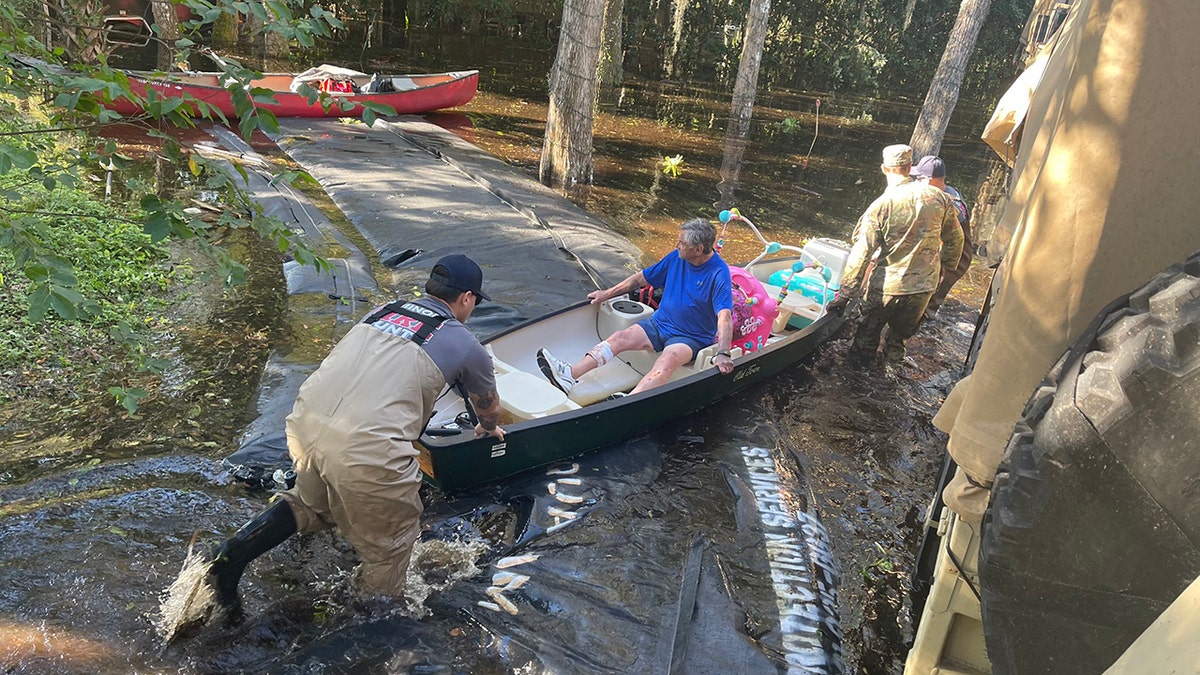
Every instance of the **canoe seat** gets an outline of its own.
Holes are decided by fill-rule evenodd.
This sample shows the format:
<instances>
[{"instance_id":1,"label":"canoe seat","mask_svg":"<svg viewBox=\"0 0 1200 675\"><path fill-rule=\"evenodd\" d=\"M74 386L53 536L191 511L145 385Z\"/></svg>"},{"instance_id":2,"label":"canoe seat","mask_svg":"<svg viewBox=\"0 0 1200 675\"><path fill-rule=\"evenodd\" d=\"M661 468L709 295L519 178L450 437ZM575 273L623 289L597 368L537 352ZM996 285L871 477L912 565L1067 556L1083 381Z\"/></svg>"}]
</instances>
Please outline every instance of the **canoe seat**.
<instances>
[{"instance_id":1,"label":"canoe seat","mask_svg":"<svg viewBox=\"0 0 1200 675\"><path fill-rule=\"evenodd\" d=\"M649 372L660 353L647 351L629 351L621 354L601 367L587 373L582 376L569 395L569 399L581 405L587 405L600 401L617 392L628 392L636 386L643 376L638 367ZM710 358L716 355L717 345L713 344L700 351L693 362L680 367L671 376L672 381L715 367ZM743 354L743 349L734 346L731 350L731 357L736 358Z\"/></svg>"},{"instance_id":2,"label":"canoe seat","mask_svg":"<svg viewBox=\"0 0 1200 675\"><path fill-rule=\"evenodd\" d=\"M819 302L805 296L800 291L793 291L778 305L778 313L772 327L772 333L779 335L783 334L788 328L801 329L806 327L821 317L822 306ZM770 296L777 297L781 291L780 287L764 283L764 287Z\"/></svg>"},{"instance_id":3,"label":"canoe seat","mask_svg":"<svg viewBox=\"0 0 1200 675\"><path fill-rule=\"evenodd\" d=\"M558 388L551 384L540 375L535 375L518 369L496 357L490 345L486 349L492 357L497 390L501 401L501 408L520 421L529 420L564 411L581 407L567 398Z\"/></svg>"},{"instance_id":4,"label":"canoe seat","mask_svg":"<svg viewBox=\"0 0 1200 675\"><path fill-rule=\"evenodd\" d=\"M681 368L673 375L672 380L677 379L681 376L680 370L683 376L702 371L708 368L716 368L711 359L715 357L718 350L718 346L714 344L701 350L697 355L693 362ZM744 351L741 347L733 346L730 351L731 357L735 359L743 355Z\"/></svg>"},{"instance_id":5,"label":"canoe seat","mask_svg":"<svg viewBox=\"0 0 1200 675\"><path fill-rule=\"evenodd\" d=\"M672 375L669 381L674 381L702 371L706 369L715 367L711 360L718 350L715 343L699 351L693 361L680 367ZM649 351L630 351L620 354L617 358L625 361L630 364L635 372L643 371L649 373L661 353ZM730 351L733 358L741 356L744 352L740 347L733 346Z\"/></svg>"},{"instance_id":6,"label":"canoe seat","mask_svg":"<svg viewBox=\"0 0 1200 675\"><path fill-rule=\"evenodd\" d=\"M615 393L631 391L641 379L642 375L627 363L619 358L614 358L603 366L584 374L570 392L569 399L581 406L601 401Z\"/></svg>"},{"instance_id":7,"label":"canoe seat","mask_svg":"<svg viewBox=\"0 0 1200 675\"><path fill-rule=\"evenodd\" d=\"M521 370L513 370L497 376L496 383L502 409L509 413L515 418L521 420L529 420L564 411L581 407L567 398L565 394L542 377Z\"/></svg>"}]
</instances>

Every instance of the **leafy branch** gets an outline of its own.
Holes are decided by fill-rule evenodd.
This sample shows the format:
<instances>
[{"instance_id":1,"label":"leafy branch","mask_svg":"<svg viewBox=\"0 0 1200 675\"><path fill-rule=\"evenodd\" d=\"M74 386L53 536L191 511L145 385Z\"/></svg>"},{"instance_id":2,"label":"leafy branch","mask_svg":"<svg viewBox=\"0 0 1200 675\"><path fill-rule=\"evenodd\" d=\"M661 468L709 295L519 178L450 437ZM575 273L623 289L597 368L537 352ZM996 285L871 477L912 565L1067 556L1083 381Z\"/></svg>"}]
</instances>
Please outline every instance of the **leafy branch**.
<instances>
[{"instance_id":1,"label":"leafy branch","mask_svg":"<svg viewBox=\"0 0 1200 675\"><path fill-rule=\"evenodd\" d=\"M105 312L104 290L82 282L75 260L59 252L73 222L131 222L106 199L75 199L64 209L62 189L85 191L97 165L119 179L122 200L132 199L134 216L153 247L169 239L187 240L211 257L223 282L232 285L244 282L246 270L220 244L230 231L245 230L266 238L300 262L321 266L325 263L278 219L267 217L245 189L248 179L242 167L234 178L199 155L185 151L176 138L159 130L172 126L193 128L199 119L233 125L247 141L257 132L278 132L276 116L257 105L273 101L271 91L252 84L261 74L231 59L218 59L222 84L232 99L238 119L232 121L210 104L194 97L165 97L110 66L99 44L101 31L67 24L81 22L77 11L73 22L39 12L41 6L7 3L0 7L0 160L0 258L10 261L3 269L15 273L0 279L7 291L24 295L29 322L93 320ZM170 62L184 62L201 51L199 36L221 17L251 14L260 20L264 29L304 48L343 26L328 10L296 0L251 3L231 0L185 0L194 18L181 23L181 36L170 44ZM97 143L85 134L110 124L135 124L162 144L159 160L175 167L193 187L215 192L224 206L219 216L208 221L158 184L139 179L124 171L131 164L112 141ZM165 364L152 358L143 329L123 321L111 330L113 340L125 346L137 369L159 373ZM110 392L132 415L144 391L115 387ZM303 93L328 109L351 104L310 88ZM384 105L363 111L364 122L394 111ZM44 46L40 29L48 24L57 44ZM113 108L123 103L144 113L121 115ZM271 179L290 183L296 176L279 171ZM52 103L53 111L38 118L41 101ZM153 26L154 37L161 40L162 28Z\"/></svg>"}]
</instances>

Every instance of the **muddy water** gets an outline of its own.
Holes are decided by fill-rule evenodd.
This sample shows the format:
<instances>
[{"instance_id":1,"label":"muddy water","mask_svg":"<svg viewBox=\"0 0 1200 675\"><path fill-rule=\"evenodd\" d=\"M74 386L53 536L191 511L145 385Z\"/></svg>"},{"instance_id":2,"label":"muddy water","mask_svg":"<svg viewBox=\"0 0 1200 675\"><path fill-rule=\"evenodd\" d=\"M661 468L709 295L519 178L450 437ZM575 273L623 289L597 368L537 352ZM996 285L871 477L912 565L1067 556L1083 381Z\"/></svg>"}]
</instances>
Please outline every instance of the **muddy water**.
<instances>
[{"instance_id":1,"label":"muddy water","mask_svg":"<svg viewBox=\"0 0 1200 675\"><path fill-rule=\"evenodd\" d=\"M762 535L731 477L749 448L765 448L790 494L821 517L839 573L840 644L846 672L897 673L911 631L905 605L906 578L940 458L941 440L929 421L964 357L974 310L954 300L910 344L915 364L896 373L843 368L844 340L832 341L804 363L743 397L579 460L579 504L563 505L547 491L555 477L539 473L451 499L426 493L428 538L414 564L411 599L399 608L365 605L351 593L354 553L334 536L294 538L250 567L242 587L251 621L239 628L212 628L172 645L164 644L157 630L164 590L174 581L192 541L206 547L264 508L267 498L232 483L218 465L248 414L257 360L265 355L264 322L241 320L279 296L279 279L262 278L249 298L198 310L185 331L170 406L145 410L142 420L91 420L63 435L41 433L35 446L8 433L0 480L0 661L11 673L223 672L659 672L673 658L687 658L688 672L773 672L783 666L786 642ZM878 147L902 138L910 106L799 92L778 92L764 99L733 193L736 204L775 237L846 236L857 213L879 190ZM598 127L597 186L576 196L656 258L674 241L674 226L685 217L714 214L726 148L720 93L634 81L605 99ZM520 167L531 168L539 147L543 105L530 79L513 76L532 59L507 52L468 108L471 139ZM483 607L501 557L534 554L538 558L509 569L530 579L504 596L518 614ZM694 558L698 609L685 652L675 653L679 597ZM944 154L965 176L982 173L982 152L954 137ZM979 270L960 283L961 297L977 304L987 275ZM422 69L465 66L454 53L438 53ZM661 155L685 156L678 178L660 171ZM745 260L754 249L732 238L726 257ZM36 411L12 425L36 428ZM572 519L551 515L551 506L578 514ZM269 254L259 267L274 269Z\"/></svg>"},{"instance_id":2,"label":"muddy water","mask_svg":"<svg viewBox=\"0 0 1200 675\"><path fill-rule=\"evenodd\" d=\"M427 538L414 560L410 600L398 609L365 605L351 593L355 556L343 542L328 534L292 539L252 565L241 587L251 621L237 628L207 630L168 646L159 637L161 594L176 577L193 537L201 547L219 539L266 506L265 497L231 482L218 463L224 447L204 454L165 442L153 449L70 469L54 469L0 486L1 660L14 673L181 672L511 673L658 672L673 657L687 659L688 672L775 672L786 648L779 622L778 591L754 511L739 499L736 476L747 448L766 448L795 508L810 508L821 517L838 574L843 656L848 672L897 673L909 627L905 613L905 579L940 448L928 421L964 354L970 309L953 302L911 345L917 365L898 374L841 367L846 341L832 341L811 359L741 398L671 424L639 439L578 458L578 486L540 472L451 499L427 492ZM673 623L695 545L700 547L695 622L683 653L675 657ZM499 559L515 555L538 557L506 570L530 577L523 587L503 593L518 614L485 608ZM583 501L569 504L550 496L549 483ZM568 522L550 508L575 514Z\"/></svg>"}]
</instances>

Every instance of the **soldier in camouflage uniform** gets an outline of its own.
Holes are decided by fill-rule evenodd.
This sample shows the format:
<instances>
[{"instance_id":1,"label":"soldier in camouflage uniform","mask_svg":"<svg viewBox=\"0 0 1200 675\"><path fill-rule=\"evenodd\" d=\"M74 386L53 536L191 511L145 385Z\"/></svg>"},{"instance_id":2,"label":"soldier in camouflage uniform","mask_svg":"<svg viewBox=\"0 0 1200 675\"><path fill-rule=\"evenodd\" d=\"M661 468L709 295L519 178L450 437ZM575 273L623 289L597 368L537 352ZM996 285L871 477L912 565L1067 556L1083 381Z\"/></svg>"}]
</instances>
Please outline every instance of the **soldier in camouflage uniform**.
<instances>
[{"instance_id":1,"label":"soldier in camouflage uniform","mask_svg":"<svg viewBox=\"0 0 1200 675\"><path fill-rule=\"evenodd\" d=\"M915 333L930 297L938 285L942 267L954 266L960 258L964 240L955 209L949 197L939 189L911 178L912 148L906 145L894 145L884 148L882 169L889 186L867 209L857 223L854 240L838 295L829 305L830 311L840 311L851 301L864 296L863 314L850 351L851 358L860 361L873 358L877 352L882 333L886 327L884 355L888 364L900 364L904 358L904 342ZM868 286L864 295L864 275Z\"/></svg>"},{"instance_id":2,"label":"soldier in camouflage uniform","mask_svg":"<svg viewBox=\"0 0 1200 675\"><path fill-rule=\"evenodd\" d=\"M911 174L915 179L923 181L942 190L949 196L955 208L959 224L964 236L964 243L961 256L956 265L951 267L943 266L938 286L930 298L924 314L926 320L931 319L935 316L953 286L969 269L972 258L973 245L970 228L970 212L960 193L953 187L946 183L947 168L945 162L937 156L930 155L922 158L912 169Z\"/></svg>"}]
</instances>

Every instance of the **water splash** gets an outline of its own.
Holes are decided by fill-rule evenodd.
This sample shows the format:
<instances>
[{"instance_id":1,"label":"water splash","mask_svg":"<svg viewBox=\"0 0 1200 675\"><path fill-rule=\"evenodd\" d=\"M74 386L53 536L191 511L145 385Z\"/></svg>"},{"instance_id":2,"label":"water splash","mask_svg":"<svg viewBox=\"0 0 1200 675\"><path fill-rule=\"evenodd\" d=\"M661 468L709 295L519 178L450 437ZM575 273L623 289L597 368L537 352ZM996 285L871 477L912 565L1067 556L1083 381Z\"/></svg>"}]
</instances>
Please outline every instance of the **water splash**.
<instances>
[{"instance_id":1,"label":"water splash","mask_svg":"<svg viewBox=\"0 0 1200 675\"><path fill-rule=\"evenodd\" d=\"M407 607L406 614L413 618L422 618L429 614L429 610L425 605L426 600L434 593L445 589L460 580L476 576L481 571L476 562L488 549L487 543L482 541L440 540L418 541L414 547L407 577L405 596Z\"/></svg>"},{"instance_id":2,"label":"water splash","mask_svg":"<svg viewBox=\"0 0 1200 675\"><path fill-rule=\"evenodd\" d=\"M177 579L162 593L158 617L153 620L155 630L162 639L169 642L184 633L188 632L204 623L212 613L215 606L215 597L213 588L206 580L210 567L207 557L190 547Z\"/></svg>"}]
</instances>

